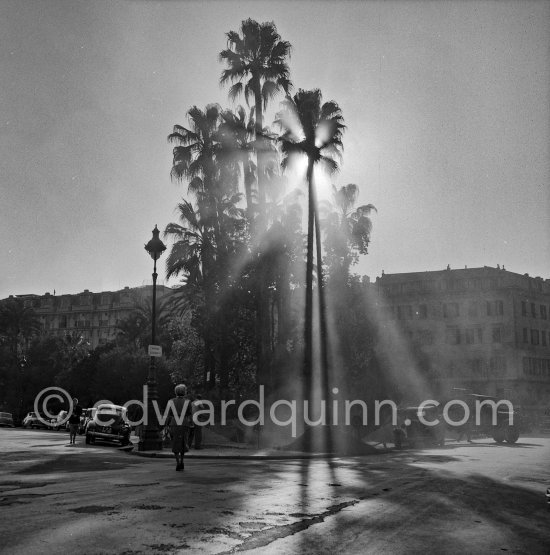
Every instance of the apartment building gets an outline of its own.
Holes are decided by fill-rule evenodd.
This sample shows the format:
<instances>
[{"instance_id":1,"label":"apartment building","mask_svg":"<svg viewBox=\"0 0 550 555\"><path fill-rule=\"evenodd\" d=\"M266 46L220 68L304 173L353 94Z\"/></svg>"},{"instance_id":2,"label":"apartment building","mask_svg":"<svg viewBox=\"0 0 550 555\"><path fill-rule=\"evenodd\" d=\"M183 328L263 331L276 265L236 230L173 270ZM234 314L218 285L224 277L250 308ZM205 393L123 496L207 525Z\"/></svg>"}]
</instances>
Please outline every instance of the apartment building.
<instances>
[{"instance_id":1,"label":"apartment building","mask_svg":"<svg viewBox=\"0 0 550 555\"><path fill-rule=\"evenodd\" d=\"M123 290L93 293L86 289L82 292L77 294L53 295L49 293L42 295L31 294L17 296L24 300L25 305L33 308L40 320L42 332L46 334L63 335L69 332L76 332L94 348L114 339L119 331L117 327L118 323L126 318L141 305L150 306L152 295L152 285L132 288L126 286ZM171 293L171 289L162 285L157 285L157 303Z\"/></svg>"},{"instance_id":2,"label":"apartment building","mask_svg":"<svg viewBox=\"0 0 550 555\"><path fill-rule=\"evenodd\" d=\"M385 324L394 326L407 343L411 360L415 360L437 394L450 397L456 388L510 399L525 406L550 407L550 280L513 273L499 267L452 269L445 270L394 274L384 274L376 280L375 285Z\"/></svg>"}]
</instances>

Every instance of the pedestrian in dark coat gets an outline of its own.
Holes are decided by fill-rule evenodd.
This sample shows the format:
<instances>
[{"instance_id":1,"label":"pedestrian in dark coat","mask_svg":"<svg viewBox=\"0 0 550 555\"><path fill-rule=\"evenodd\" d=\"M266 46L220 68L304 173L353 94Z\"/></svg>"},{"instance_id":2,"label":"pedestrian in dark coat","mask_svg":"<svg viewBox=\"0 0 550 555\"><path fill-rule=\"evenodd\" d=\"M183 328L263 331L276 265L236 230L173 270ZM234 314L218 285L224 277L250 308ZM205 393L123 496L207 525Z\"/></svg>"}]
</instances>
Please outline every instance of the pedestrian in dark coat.
<instances>
[{"instance_id":1,"label":"pedestrian in dark coat","mask_svg":"<svg viewBox=\"0 0 550 555\"><path fill-rule=\"evenodd\" d=\"M192 411L191 402L187 395L187 388L184 384L180 384L175 387L176 397L168 402L172 404L171 411L171 415L168 424L170 428L170 433L172 441L172 450L176 458L176 471L184 471L184 455L189 449L188 445L189 431L192 420Z\"/></svg>"}]
</instances>

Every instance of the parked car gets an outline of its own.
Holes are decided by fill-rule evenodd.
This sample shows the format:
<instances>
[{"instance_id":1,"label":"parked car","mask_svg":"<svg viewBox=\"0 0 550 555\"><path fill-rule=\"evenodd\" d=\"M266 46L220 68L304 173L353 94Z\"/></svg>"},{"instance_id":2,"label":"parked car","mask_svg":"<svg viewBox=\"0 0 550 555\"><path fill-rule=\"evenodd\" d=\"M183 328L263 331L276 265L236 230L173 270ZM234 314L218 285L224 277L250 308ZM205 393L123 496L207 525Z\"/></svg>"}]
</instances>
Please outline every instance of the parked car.
<instances>
[{"instance_id":1,"label":"parked car","mask_svg":"<svg viewBox=\"0 0 550 555\"><path fill-rule=\"evenodd\" d=\"M421 446L445 446L445 425L439 414L439 409L433 405L417 407L408 407L398 410L398 419L400 434L393 434L397 437L400 437L402 442L413 448ZM438 425L430 425L425 423L439 421Z\"/></svg>"},{"instance_id":2,"label":"parked car","mask_svg":"<svg viewBox=\"0 0 550 555\"><path fill-rule=\"evenodd\" d=\"M0 412L0 426L7 427L15 427L12 414L10 413Z\"/></svg>"},{"instance_id":3,"label":"parked car","mask_svg":"<svg viewBox=\"0 0 550 555\"><path fill-rule=\"evenodd\" d=\"M82 435L85 433L88 423L92 420L95 415L97 411L97 407L88 408L84 409L80 422L78 430L78 434Z\"/></svg>"},{"instance_id":4,"label":"parked car","mask_svg":"<svg viewBox=\"0 0 550 555\"><path fill-rule=\"evenodd\" d=\"M58 415L52 419L51 418L50 425L51 428L56 431L61 429L66 430L67 429L68 415L67 411L63 410L58 413Z\"/></svg>"},{"instance_id":5,"label":"parked car","mask_svg":"<svg viewBox=\"0 0 550 555\"><path fill-rule=\"evenodd\" d=\"M123 446L130 444L130 439L131 429L127 417L126 408L116 405L108 404L104 404L98 406L94 417L88 422L86 429L86 444L94 443L97 439L107 441L114 441L119 443Z\"/></svg>"},{"instance_id":6,"label":"parked car","mask_svg":"<svg viewBox=\"0 0 550 555\"><path fill-rule=\"evenodd\" d=\"M500 443L506 442L510 445L518 441L523 424L523 419L520 411L512 406L512 410L507 406L498 406L499 398L480 394L467 393L462 395L464 402L468 405L470 418L466 425L469 429L469 433L472 435L488 436L493 438L495 442ZM453 411L449 411L453 420L459 420L463 413L463 408L456 409L457 415L453 415ZM493 413L493 406L497 407L495 415Z\"/></svg>"},{"instance_id":7,"label":"parked car","mask_svg":"<svg viewBox=\"0 0 550 555\"><path fill-rule=\"evenodd\" d=\"M23 427L28 429L31 428L37 428L35 429L41 428L48 429L49 427L47 419L38 415L34 412L29 412L23 420L22 425Z\"/></svg>"}]
</instances>

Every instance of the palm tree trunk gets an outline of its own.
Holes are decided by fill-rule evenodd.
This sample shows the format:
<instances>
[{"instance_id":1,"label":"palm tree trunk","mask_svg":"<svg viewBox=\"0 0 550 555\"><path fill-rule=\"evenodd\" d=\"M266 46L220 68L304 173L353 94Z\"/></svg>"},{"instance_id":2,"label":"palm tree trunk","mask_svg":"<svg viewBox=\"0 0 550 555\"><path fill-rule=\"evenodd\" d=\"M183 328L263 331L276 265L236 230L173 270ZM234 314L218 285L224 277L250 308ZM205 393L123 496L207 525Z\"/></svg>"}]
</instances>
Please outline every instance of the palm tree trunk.
<instances>
[{"instance_id":1,"label":"palm tree trunk","mask_svg":"<svg viewBox=\"0 0 550 555\"><path fill-rule=\"evenodd\" d=\"M316 192L314 191L314 215L317 250L317 269L318 285L319 307L320 333L321 359L321 398L327 401L327 416L328 426L324 426L324 436L325 442L328 452L332 452L333 443L333 439L331 431L332 413L330 403L328 403L329 395L329 371L328 348L328 342L327 321L325 291L323 280L322 255L322 249L318 210L317 209Z\"/></svg>"},{"instance_id":2,"label":"palm tree trunk","mask_svg":"<svg viewBox=\"0 0 550 555\"><path fill-rule=\"evenodd\" d=\"M258 303L257 319L258 323L258 374L259 382L269 387L272 383L270 352L271 339L270 326L270 317L267 266L263 258L264 254L260 251L260 259L258 287L257 291ZM264 142L262 135L263 123L262 99L259 79L255 79L255 131L257 162L258 212L258 221L255 227L257 244L260 248L267 226Z\"/></svg>"},{"instance_id":3,"label":"palm tree trunk","mask_svg":"<svg viewBox=\"0 0 550 555\"><path fill-rule=\"evenodd\" d=\"M322 246L318 211L317 206L316 193L313 189L314 199L313 203L314 211L314 220L316 241L317 253L316 251L317 263L318 293L319 301L320 336L321 346L321 382L323 394L323 398L328 400L329 375L328 348L327 314L326 305L325 291L323 279L322 256Z\"/></svg>"},{"instance_id":4,"label":"palm tree trunk","mask_svg":"<svg viewBox=\"0 0 550 555\"><path fill-rule=\"evenodd\" d=\"M306 177L308 185L308 224L307 241L306 264L306 291L305 314L304 337L304 366L303 370L305 379L305 385L306 389L305 396L307 397L311 396L312 376L313 346L312 341L313 319L313 245L314 223L314 204L313 181L313 159L309 157Z\"/></svg>"}]
</instances>

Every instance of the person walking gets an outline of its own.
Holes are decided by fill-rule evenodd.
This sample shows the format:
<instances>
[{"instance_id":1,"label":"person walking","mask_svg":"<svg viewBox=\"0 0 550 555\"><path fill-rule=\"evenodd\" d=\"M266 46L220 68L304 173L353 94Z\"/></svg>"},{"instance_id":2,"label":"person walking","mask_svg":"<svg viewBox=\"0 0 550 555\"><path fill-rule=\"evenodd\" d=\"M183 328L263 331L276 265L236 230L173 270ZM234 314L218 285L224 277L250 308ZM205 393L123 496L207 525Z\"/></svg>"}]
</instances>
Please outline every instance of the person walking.
<instances>
[{"instance_id":1,"label":"person walking","mask_svg":"<svg viewBox=\"0 0 550 555\"><path fill-rule=\"evenodd\" d=\"M188 445L189 431L192 420L192 409L190 400L187 396L187 387L183 384L178 384L174 390L176 397L170 400L171 408L171 415L168 423L172 442L172 450L176 459L176 471L184 471L184 455L189 449Z\"/></svg>"},{"instance_id":2,"label":"person walking","mask_svg":"<svg viewBox=\"0 0 550 555\"><path fill-rule=\"evenodd\" d=\"M80 423L80 421L83 411L82 407L80 406L77 398L73 398L73 408L70 416L68 421L69 425L70 439L70 444L76 444L76 437Z\"/></svg>"}]
</instances>

